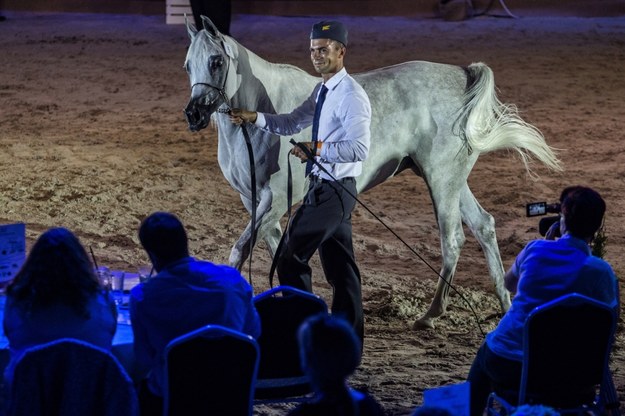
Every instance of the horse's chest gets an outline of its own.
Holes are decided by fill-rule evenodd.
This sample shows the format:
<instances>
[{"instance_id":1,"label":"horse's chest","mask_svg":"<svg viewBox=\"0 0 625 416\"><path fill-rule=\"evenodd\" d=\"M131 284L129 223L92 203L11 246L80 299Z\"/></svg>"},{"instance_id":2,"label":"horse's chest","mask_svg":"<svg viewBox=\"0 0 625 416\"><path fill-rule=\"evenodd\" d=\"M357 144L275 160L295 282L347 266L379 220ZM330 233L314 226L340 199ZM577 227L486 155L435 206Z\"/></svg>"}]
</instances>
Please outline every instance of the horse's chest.
<instances>
[{"instance_id":1,"label":"horse's chest","mask_svg":"<svg viewBox=\"0 0 625 416\"><path fill-rule=\"evenodd\" d=\"M251 182L252 174L249 151L245 143L244 137L237 137L229 138L228 141L220 140L218 154L218 162L224 176L233 188L241 193L247 193L251 188ZM262 173L265 169L261 166L263 158L258 157L258 149L254 149L255 163L254 170L257 182L263 183ZM239 141L242 145L231 142L229 140Z\"/></svg>"}]
</instances>

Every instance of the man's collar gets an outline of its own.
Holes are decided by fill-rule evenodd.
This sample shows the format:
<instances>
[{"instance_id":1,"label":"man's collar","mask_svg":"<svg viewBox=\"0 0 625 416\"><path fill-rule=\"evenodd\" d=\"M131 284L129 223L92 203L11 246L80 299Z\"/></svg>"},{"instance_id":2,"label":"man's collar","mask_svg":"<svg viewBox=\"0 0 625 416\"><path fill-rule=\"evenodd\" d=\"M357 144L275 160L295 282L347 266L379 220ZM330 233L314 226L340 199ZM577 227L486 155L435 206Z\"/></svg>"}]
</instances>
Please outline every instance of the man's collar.
<instances>
[{"instance_id":1,"label":"man's collar","mask_svg":"<svg viewBox=\"0 0 625 416\"><path fill-rule=\"evenodd\" d=\"M340 82L343 79L347 76L347 72L345 67L343 67L340 71L333 75L329 80L324 83L325 86L330 90L334 89Z\"/></svg>"},{"instance_id":2,"label":"man's collar","mask_svg":"<svg viewBox=\"0 0 625 416\"><path fill-rule=\"evenodd\" d=\"M565 235L560 238L568 244L572 246L574 246L588 253L589 254L591 254L591 250L587 242L584 240L580 238L574 236L568 233L565 234Z\"/></svg>"}]
</instances>

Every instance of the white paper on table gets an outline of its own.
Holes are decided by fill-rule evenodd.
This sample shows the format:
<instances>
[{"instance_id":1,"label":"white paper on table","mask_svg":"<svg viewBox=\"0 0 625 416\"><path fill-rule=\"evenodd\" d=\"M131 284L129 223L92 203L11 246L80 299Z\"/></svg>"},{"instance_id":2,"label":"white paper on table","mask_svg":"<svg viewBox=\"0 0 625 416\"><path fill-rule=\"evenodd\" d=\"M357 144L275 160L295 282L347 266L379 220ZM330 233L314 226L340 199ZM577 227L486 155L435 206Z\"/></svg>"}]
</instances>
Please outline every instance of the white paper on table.
<instances>
[{"instance_id":1,"label":"white paper on table","mask_svg":"<svg viewBox=\"0 0 625 416\"><path fill-rule=\"evenodd\" d=\"M25 260L26 254L26 236L24 223L10 224L0 225L0 282L7 282L13 279L21 267Z\"/></svg>"}]
</instances>

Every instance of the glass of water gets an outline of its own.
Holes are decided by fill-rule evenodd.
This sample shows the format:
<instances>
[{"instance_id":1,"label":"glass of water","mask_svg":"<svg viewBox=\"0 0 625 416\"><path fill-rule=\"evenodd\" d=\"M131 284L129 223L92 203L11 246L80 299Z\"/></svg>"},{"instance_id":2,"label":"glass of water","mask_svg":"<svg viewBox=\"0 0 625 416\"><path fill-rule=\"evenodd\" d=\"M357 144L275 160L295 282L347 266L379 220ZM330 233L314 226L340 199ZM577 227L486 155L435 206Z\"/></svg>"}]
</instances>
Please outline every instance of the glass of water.
<instances>
[{"instance_id":1,"label":"glass of water","mask_svg":"<svg viewBox=\"0 0 625 416\"><path fill-rule=\"evenodd\" d=\"M138 270L139 282L142 283L147 282L152 276L153 271L153 267L151 266L147 266L143 265L145 266L140 266Z\"/></svg>"},{"instance_id":2,"label":"glass of water","mask_svg":"<svg viewBox=\"0 0 625 416\"><path fill-rule=\"evenodd\" d=\"M109 290L111 289L111 273L108 267L104 266L101 266L96 269L96 274L100 282L100 283L104 289Z\"/></svg>"}]
</instances>

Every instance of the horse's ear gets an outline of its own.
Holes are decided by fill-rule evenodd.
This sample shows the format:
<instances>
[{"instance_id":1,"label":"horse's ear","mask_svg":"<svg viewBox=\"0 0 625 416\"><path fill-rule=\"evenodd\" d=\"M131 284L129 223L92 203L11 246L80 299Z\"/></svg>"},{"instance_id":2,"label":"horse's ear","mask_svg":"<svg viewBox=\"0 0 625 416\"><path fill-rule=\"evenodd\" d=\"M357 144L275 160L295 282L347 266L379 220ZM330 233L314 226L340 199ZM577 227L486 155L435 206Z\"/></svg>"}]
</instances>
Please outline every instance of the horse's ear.
<instances>
[{"instance_id":1,"label":"horse's ear","mask_svg":"<svg viewBox=\"0 0 625 416\"><path fill-rule=\"evenodd\" d=\"M204 28L208 33L214 37L218 38L220 37L220 33L216 26L213 23L207 16L201 15L201 19L203 23Z\"/></svg>"},{"instance_id":2,"label":"horse's ear","mask_svg":"<svg viewBox=\"0 0 625 416\"><path fill-rule=\"evenodd\" d=\"M184 17L188 35L192 41L198 31L193 24L191 24L185 13Z\"/></svg>"}]
</instances>

